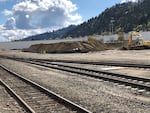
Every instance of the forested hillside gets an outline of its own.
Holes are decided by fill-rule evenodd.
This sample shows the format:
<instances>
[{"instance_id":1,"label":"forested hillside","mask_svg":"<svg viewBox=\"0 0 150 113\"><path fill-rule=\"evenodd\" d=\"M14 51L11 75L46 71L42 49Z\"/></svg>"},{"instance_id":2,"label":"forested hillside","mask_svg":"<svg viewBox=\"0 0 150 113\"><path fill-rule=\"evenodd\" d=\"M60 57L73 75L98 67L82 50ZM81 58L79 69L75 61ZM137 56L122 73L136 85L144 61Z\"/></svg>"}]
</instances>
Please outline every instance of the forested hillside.
<instances>
[{"instance_id":1,"label":"forested hillside","mask_svg":"<svg viewBox=\"0 0 150 113\"><path fill-rule=\"evenodd\" d=\"M70 25L69 27L61 29L51 32L49 32L37 35L28 37L21 40L24 41L37 40L45 40L56 39L60 39L68 32L76 28L76 26L74 25Z\"/></svg>"},{"instance_id":2,"label":"forested hillside","mask_svg":"<svg viewBox=\"0 0 150 113\"><path fill-rule=\"evenodd\" d=\"M142 0L137 3L129 2L130 3L116 4L116 5L112 7L107 9L98 16L94 18L92 18L86 22L82 23L81 25L77 26L77 28L67 33L65 37L68 36L75 37L88 35L97 34L107 34L110 32L112 32L112 28L113 26L113 31L116 33L120 31L127 32L134 30L137 31L143 30L144 31L149 31L150 29L150 0Z\"/></svg>"}]
</instances>

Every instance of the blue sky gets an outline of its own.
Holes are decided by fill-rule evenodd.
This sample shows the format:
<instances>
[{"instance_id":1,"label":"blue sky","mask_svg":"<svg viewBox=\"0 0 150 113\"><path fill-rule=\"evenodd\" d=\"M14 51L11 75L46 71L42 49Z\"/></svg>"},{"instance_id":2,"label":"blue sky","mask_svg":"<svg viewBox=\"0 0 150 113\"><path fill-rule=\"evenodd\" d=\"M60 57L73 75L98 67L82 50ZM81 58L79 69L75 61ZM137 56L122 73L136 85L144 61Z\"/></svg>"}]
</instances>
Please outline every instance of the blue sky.
<instances>
[{"instance_id":1,"label":"blue sky","mask_svg":"<svg viewBox=\"0 0 150 113\"><path fill-rule=\"evenodd\" d=\"M94 17L98 15L107 8L108 8L116 4L116 3L120 3L122 1L120 0L71 0L72 2L72 3L76 4L77 8L78 8L77 12L82 16L83 21L90 19L92 17ZM2 24L6 21L7 17L8 16L4 16L2 12L6 9L7 9L11 10L13 6L14 5L19 2L24 0L7 0L4 2L0 2L0 12L1 10L0 17L1 17L0 20L0 24Z\"/></svg>"},{"instance_id":2,"label":"blue sky","mask_svg":"<svg viewBox=\"0 0 150 113\"><path fill-rule=\"evenodd\" d=\"M122 1L120 0L70 0L74 3L77 4L78 9L78 13L83 17L83 20L87 20L91 18L92 17L94 17L98 15L107 8L109 8L117 3L119 3Z\"/></svg>"},{"instance_id":3,"label":"blue sky","mask_svg":"<svg viewBox=\"0 0 150 113\"><path fill-rule=\"evenodd\" d=\"M93 17L97 16L103 11L107 8L109 8L117 3L121 3L131 1L137 1L135 0L0 0L0 41L6 41L19 39L24 38L32 35L39 34L49 31L47 32L54 30L69 26L69 25L73 24L77 25Z\"/></svg>"}]
</instances>

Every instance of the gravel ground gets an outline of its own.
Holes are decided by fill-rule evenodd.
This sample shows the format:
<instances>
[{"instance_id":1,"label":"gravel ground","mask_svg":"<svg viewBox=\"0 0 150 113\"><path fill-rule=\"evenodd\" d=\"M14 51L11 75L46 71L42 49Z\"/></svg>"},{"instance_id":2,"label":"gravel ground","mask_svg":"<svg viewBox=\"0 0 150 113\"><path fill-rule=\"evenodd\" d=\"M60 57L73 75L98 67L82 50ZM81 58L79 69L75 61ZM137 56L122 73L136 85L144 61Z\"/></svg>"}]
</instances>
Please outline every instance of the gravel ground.
<instances>
[{"instance_id":1,"label":"gravel ground","mask_svg":"<svg viewBox=\"0 0 150 113\"><path fill-rule=\"evenodd\" d=\"M30 79L37 82L63 96L64 97L73 101L94 112L99 113L149 113L150 109L150 92L146 92L148 96L143 96L143 92L145 95L145 92L134 89L129 87L119 86L116 84L90 78L84 77L78 75L70 74L64 72L58 71L51 69L47 69L35 66L28 64L18 62L9 60L5 60L1 59L0 62L2 64ZM109 50L108 51L104 51L91 53L87 53L79 54L81 53L73 54L45 54L29 53L25 53L18 51L2 51L1 50L0 55L4 55L16 57L26 58L30 58L53 59L76 60L101 61L105 61L133 63L150 64L150 50L145 50L137 51L135 50L131 51ZM113 69L112 71L125 73L127 71L131 74L135 74L138 76L144 75L144 76L149 78L149 70L129 69L125 68L119 69ZM102 68L105 69L109 67L101 67ZM96 67L93 66L93 68L100 68L100 67Z\"/></svg>"},{"instance_id":2,"label":"gravel ground","mask_svg":"<svg viewBox=\"0 0 150 113\"><path fill-rule=\"evenodd\" d=\"M135 63L150 64L150 50L133 50L129 51L113 50L106 50L108 51L104 51L89 53L82 53L70 54L46 54L30 53L26 53L18 51L0 51L0 55L4 55L16 57L33 58L50 59L56 59L73 60L78 60L87 61L85 60L92 61L110 61L115 62L113 61L120 62L131 63Z\"/></svg>"},{"instance_id":3,"label":"gravel ground","mask_svg":"<svg viewBox=\"0 0 150 113\"><path fill-rule=\"evenodd\" d=\"M0 113L25 113L25 110L24 112L22 107L20 107L20 106L13 97L12 98L1 84L0 87Z\"/></svg>"},{"instance_id":4,"label":"gravel ground","mask_svg":"<svg viewBox=\"0 0 150 113\"><path fill-rule=\"evenodd\" d=\"M4 65L30 79L37 82L61 95L66 98L71 100L94 112L99 113L149 113L150 109L150 98L140 95L134 94L131 88L127 89L127 87L115 85L112 83L102 81L86 77L83 77L79 75L70 74L63 72L51 69L48 69L35 66L28 64L15 61L0 59L0 63ZM31 57L31 56L30 53L20 54L21 58L25 55L24 57ZM43 55L34 54L35 56L33 57L37 56L41 58ZM55 55L50 55L51 58L57 56ZM61 58L62 57L64 56L60 54ZM143 61L141 60L143 64L144 63L144 59ZM18 52L16 55L19 55ZM30 56L27 56L27 54L30 55ZM59 55L56 57L59 58ZM83 56L85 55L84 53Z\"/></svg>"}]
</instances>

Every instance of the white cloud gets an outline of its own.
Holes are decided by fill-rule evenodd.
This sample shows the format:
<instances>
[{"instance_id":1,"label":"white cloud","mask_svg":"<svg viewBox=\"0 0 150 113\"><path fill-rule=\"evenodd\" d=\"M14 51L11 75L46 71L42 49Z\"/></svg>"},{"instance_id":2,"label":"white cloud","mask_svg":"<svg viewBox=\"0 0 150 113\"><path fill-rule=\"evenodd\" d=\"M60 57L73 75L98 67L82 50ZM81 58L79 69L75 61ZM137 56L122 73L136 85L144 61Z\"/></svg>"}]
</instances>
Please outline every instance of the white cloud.
<instances>
[{"instance_id":1,"label":"white cloud","mask_svg":"<svg viewBox=\"0 0 150 113\"><path fill-rule=\"evenodd\" d=\"M137 2L139 0L128 0L132 2Z\"/></svg>"},{"instance_id":2,"label":"white cloud","mask_svg":"<svg viewBox=\"0 0 150 113\"><path fill-rule=\"evenodd\" d=\"M3 2L7 0L5 0L0 0L0 2Z\"/></svg>"},{"instance_id":3,"label":"white cloud","mask_svg":"<svg viewBox=\"0 0 150 113\"><path fill-rule=\"evenodd\" d=\"M0 41L7 41L16 40L24 38L28 37L26 36L31 36L37 34L41 34L41 33L49 31L49 29L30 29L30 30L16 29L10 30L9 28L9 30L4 27L1 25L0 28Z\"/></svg>"},{"instance_id":4,"label":"white cloud","mask_svg":"<svg viewBox=\"0 0 150 113\"><path fill-rule=\"evenodd\" d=\"M4 14L9 17L6 22L3 26L4 27L0 33L0 38L3 37L8 37L8 39L13 39L22 38L24 37L18 37L23 35L25 36L28 36L34 34L43 32L49 29L51 30L53 29L65 27L71 24L78 24L82 22L82 17L76 12L78 7L69 0L25 0L16 4L15 4L11 10L4 10L3 13ZM29 32L30 30L35 32ZM5 31L6 33L2 32ZM6 34L7 32L7 36Z\"/></svg>"},{"instance_id":5,"label":"white cloud","mask_svg":"<svg viewBox=\"0 0 150 113\"><path fill-rule=\"evenodd\" d=\"M12 30L10 29L15 29L16 27L16 22L15 18L12 17L8 19L4 25L4 27L7 27L5 28Z\"/></svg>"},{"instance_id":6,"label":"white cloud","mask_svg":"<svg viewBox=\"0 0 150 113\"><path fill-rule=\"evenodd\" d=\"M121 0L121 3L125 3L127 1L125 0Z\"/></svg>"},{"instance_id":7,"label":"white cloud","mask_svg":"<svg viewBox=\"0 0 150 113\"><path fill-rule=\"evenodd\" d=\"M139 0L121 0L121 3L130 2L137 2Z\"/></svg>"},{"instance_id":8,"label":"white cloud","mask_svg":"<svg viewBox=\"0 0 150 113\"><path fill-rule=\"evenodd\" d=\"M72 1L66 0L27 0L14 5L11 11L5 10L4 13L6 15L11 15L15 18L16 22L16 28L21 29L32 29L50 27L57 26L61 27L67 25L64 23L74 24L78 24L82 22L82 18L79 14L75 13L74 13L77 9L76 5L71 2Z\"/></svg>"},{"instance_id":9,"label":"white cloud","mask_svg":"<svg viewBox=\"0 0 150 113\"><path fill-rule=\"evenodd\" d=\"M13 15L14 14L10 11L6 9L2 12L5 16Z\"/></svg>"}]
</instances>

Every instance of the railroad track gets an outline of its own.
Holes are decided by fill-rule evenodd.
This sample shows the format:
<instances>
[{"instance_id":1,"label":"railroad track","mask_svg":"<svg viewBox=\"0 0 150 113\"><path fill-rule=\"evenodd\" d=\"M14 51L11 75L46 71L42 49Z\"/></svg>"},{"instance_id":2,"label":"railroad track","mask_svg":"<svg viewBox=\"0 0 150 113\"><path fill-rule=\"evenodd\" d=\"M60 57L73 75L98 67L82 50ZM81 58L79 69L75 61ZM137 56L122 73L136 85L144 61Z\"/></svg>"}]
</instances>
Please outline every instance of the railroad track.
<instances>
[{"instance_id":1,"label":"railroad track","mask_svg":"<svg viewBox=\"0 0 150 113\"><path fill-rule=\"evenodd\" d=\"M47 89L32 81L8 69L2 65L0 65L1 76L0 74L1 81L3 81L3 86L5 83L5 87L8 86L9 86L8 90L12 90L15 94L15 97L20 99L18 101L20 102L27 111L27 112L34 113L92 113L84 108L66 99Z\"/></svg>"},{"instance_id":2,"label":"railroad track","mask_svg":"<svg viewBox=\"0 0 150 113\"><path fill-rule=\"evenodd\" d=\"M72 66L68 65L64 65L59 63L57 65L57 61L58 63L60 61L61 63L65 61L61 60L51 60L35 59L30 59L14 58L8 58L11 59L19 61L27 62L29 63L38 65L50 68L56 69L73 73L76 73L84 76L93 77L98 79L102 79L108 81L114 82L117 83L122 84L133 87L134 88L144 89L148 91L150 91L150 79L146 78L138 77L132 75L117 73L107 71L99 70L87 69L79 67ZM143 68L147 67L148 69L149 65L142 65L138 64L141 65L137 67ZM71 61L67 61L67 63L73 63L71 62L76 63L74 62L79 63L81 62ZM85 62L85 64L90 64L90 62L88 63ZM52 63L53 62L54 62L56 63ZM84 64L83 62L82 64ZM66 64L66 61L65 62Z\"/></svg>"},{"instance_id":3,"label":"railroad track","mask_svg":"<svg viewBox=\"0 0 150 113\"><path fill-rule=\"evenodd\" d=\"M19 61L23 60L38 61L54 62L71 63L80 64L84 64L97 65L112 66L125 67L140 68L146 69L150 69L150 64L144 64L132 63L128 63L114 62L104 62L100 61L102 62L98 61L97 62L95 61L79 61L75 60L77 61L69 60L60 60L46 59L39 59L25 58L15 58L7 56L3 56L1 55L0 57L3 58L15 60L21 60Z\"/></svg>"},{"instance_id":4,"label":"railroad track","mask_svg":"<svg viewBox=\"0 0 150 113\"><path fill-rule=\"evenodd\" d=\"M50 62L44 61L28 61L26 60L25 62L32 64L38 65L46 67L55 69L64 71L74 73L79 74L83 76L93 77L94 78L99 79L103 79L103 80L112 82L122 84L133 87L134 88L143 89L147 91L150 91L150 79L146 78L139 77L131 75L124 74L111 72L107 71L99 70L87 69L85 68L72 66L68 65L58 64Z\"/></svg>"},{"instance_id":5,"label":"railroad track","mask_svg":"<svg viewBox=\"0 0 150 113\"><path fill-rule=\"evenodd\" d=\"M6 87L4 83L0 78L0 113L27 113L25 109L20 105L18 101L17 101L13 98L11 98L15 96L13 95L12 92L9 91L7 85Z\"/></svg>"},{"instance_id":6,"label":"railroad track","mask_svg":"<svg viewBox=\"0 0 150 113\"><path fill-rule=\"evenodd\" d=\"M54 60L40 59L30 59L28 60L37 61L35 60L40 61L55 62L70 63L83 64L98 65L111 66L126 67L141 68L150 69L150 65L148 64L140 64L128 63L114 62L102 62L98 61L100 62L90 61L79 61L65 60Z\"/></svg>"}]
</instances>

